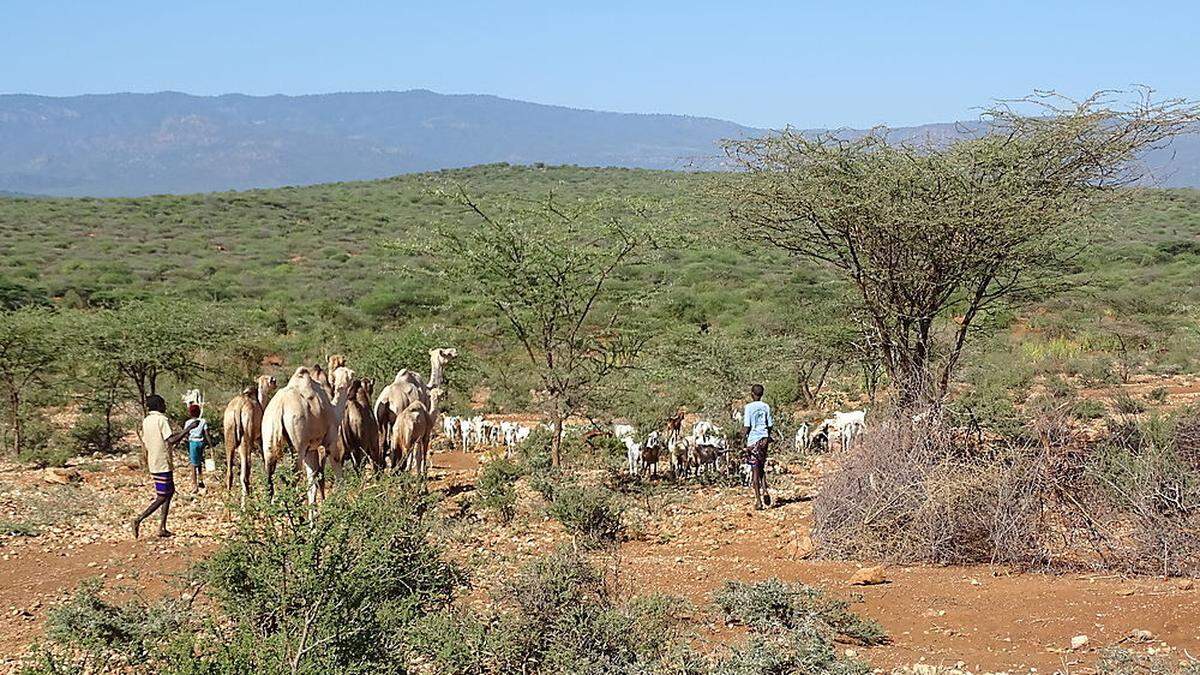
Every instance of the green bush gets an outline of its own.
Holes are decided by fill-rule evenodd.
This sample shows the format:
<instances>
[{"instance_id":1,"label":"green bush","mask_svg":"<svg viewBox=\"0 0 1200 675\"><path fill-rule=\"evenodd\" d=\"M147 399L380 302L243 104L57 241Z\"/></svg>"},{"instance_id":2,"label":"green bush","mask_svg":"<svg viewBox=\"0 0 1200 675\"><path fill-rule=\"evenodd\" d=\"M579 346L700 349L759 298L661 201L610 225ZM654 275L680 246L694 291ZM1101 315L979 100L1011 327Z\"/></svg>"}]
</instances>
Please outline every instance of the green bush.
<instances>
[{"instance_id":1,"label":"green bush","mask_svg":"<svg viewBox=\"0 0 1200 675\"><path fill-rule=\"evenodd\" d=\"M88 415L81 418L70 431L70 436L73 441L75 454L82 455L88 455L98 452L104 454L118 454L125 450L121 435L117 429L106 423L103 415Z\"/></svg>"},{"instance_id":2,"label":"green bush","mask_svg":"<svg viewBox=\"0 0 1200 675\"><path fill-rule=\"evenodd\" d=\"M662 597L635 598L626 602L618 601L601 573L582 557L569 551L560 551L524 568L495 595L498 611L482 616L478 612L448 611L432 614L416 624L408 635L409 648L421 658L432 662L434 672L464 674L493 674L522 673L537 674L580 673L591 674L668 672L660 669L678 632L680 602Z\"/></svg>"},{"instance_id":3,"label":"green bush","mask_svg":"<svg viewBox=\"0 0 1200 675\"><path fill-rule=\"evenodd\" d=\"M714 601L724 614L728 622L741 624L761 631L799 628L805 626L814 626L821 630L861 645L877 645L886 643L887 637L881 626L875 621L862 618L850 611L848 602L830 597L821 590L801 584L788 584L776 578L752 584L730 580L714 595Z\"/></svg>"},{"instance_id":4,"label":"green bush","mask_svg":"<svg viewBox=\"0 0 1200 675\"><path fill-rule=\"evenodd\" d=\"M555 486L552 493L552 499L548 511L550 515L560 521L569 532L576 536L583 545L593 547L616 542L622 529L621 519L623 508L612 492L606 488L593 486L583 486L569 483Z\"/></svg>"},{"instance_id":5,"label":"green bush","mask_svg":"<svg viewBox=\"0 0 1200 675\"><path fill-rule=\"evenodd\" d=\"M1145 412L1146 408L1145 404L1132 396L1121 392L1114 400L1114 405L1117 412L1121 414L1130 415L1136 415Z\"/></svg>"},{"instance_id":6,"label":"green bush","mask_svg":"<svg viewBox=\"0 0 1200 675\"><path fill-rule=\"evenodd\" d=\"M525 473L521 466L506 458L501 458L488 463L480 470L476 488L476 492L479 505L491 512L503 523L509 523L514 517L516 500L515 482Z\"/></svg>"},{"instance_id":7,"label":"green bush","mask_svg":"<svg viewBox=\"0 0 1200 675\"><path fill-rule=\"evenodd\" d=\"M1086 420L1090 420L1102 418L1106 414L1107 410L1103 403L1095 399L1081 398L1074 403L1072 412L1075 418Z\"/></svg>"},{"instance_id":8,"label":"green bush","mask_svg":"<svg viewBox=\"0 0 1200 675\"><path fill-rule=\"evenodd\" d=\"M827 640L818 629L811 625L803 625L796 628L769 634L752 634L744 646L733 649L730 655L720 659L709 671L715 675L762 675L819 673L823 675L866 675L872 671L868 665L855 659L842 657L838 654L834 644Z\"/></svg>"},{"instance_id":9,"label":"green bush","mask_svg":"<svg viewBox=\"0 0 1200 675\"><path fill-rule=\"evenodd\" d=\"M176 641L190 639L190 632L186 625L187 605L178 601L164 600L152 604L136 598L123 604L112 603L101 597L102 586L98 579L83 582L69 601L51 610L48 616L46 634L51 644L35 652L36 660L26 669L26 673L99 672L114 672L132 668L146 668L153 662L166 656Z\"/></svg>"},{"instance_id":10,"label":"green bush","mask_svg":"<svg viewBox=\"0 0 1200 675\"><path fill-rule=\"evenodd\" d=\"M93 588L86 588L56 614L42 658L43 672L61 672L101 661L136 666L136 672L197 673L402 673L407 669L402 641L410 624L425 614L447 607L454 589L466 580L461 570L443 560L440 549L428 541L423 517L430 499L414 481L389 477L368 485L358 484L352 474L345 474L336 489L312 514L299 487L285 483L273 499L253 499L240 516L235 532L194 571L212 602L164 603L152 607L138 601L119 605L101 601Z\"/></svg>"},{"instance_id":11,"label":"green bush","mask_svg":"<svg viewBox=\"0 0 1200 675\"><path fill-rule=\"evenodd\" d=\"M39 468L64 466L74 455L71 445L64 439L54 433L51 427L44 420L36 419L29 422L24 429L25 439L22 450L18 458L21 462L31 464Z\"/></svg>"}]
</instances>

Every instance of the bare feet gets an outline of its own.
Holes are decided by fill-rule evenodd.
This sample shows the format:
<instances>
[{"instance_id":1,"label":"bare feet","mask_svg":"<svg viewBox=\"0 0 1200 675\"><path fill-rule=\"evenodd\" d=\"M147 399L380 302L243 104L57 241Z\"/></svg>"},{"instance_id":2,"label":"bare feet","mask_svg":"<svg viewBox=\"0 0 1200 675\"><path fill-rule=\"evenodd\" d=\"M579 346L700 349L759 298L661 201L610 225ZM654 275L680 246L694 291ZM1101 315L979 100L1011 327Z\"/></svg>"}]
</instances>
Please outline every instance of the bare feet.
<instances>
[{"instance_id":1,"label":"bare feet","mask_svg":"<svg viewBox=\"0 0 1200 675\"><path fill-rule=\"evenodd\" d=\"M131 523L131 528L135 539L139 539L140 527L140 520L134 519Z\"/></svg>"},{"instance_id":2,"label":"bare feet","mask_svg":"<svg viewBox=\"0 0 1200 675\"><path fill-rule=\"evenodd\" d=\"M159 532L157 536L160 538L166 538L173 537L174 533L162 528Z\"/></svg>"}]
</instances>

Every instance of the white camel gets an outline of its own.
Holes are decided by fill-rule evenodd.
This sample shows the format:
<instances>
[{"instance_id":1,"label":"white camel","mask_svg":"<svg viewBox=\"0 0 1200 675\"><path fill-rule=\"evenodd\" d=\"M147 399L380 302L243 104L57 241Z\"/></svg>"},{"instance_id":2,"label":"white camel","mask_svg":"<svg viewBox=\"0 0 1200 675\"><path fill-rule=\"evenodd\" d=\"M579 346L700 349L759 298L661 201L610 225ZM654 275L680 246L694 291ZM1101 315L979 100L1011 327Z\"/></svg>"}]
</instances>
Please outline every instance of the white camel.
<instances>
[{"instance_id":1,"label":"white camel","mask_svg":"<svg viewBox=\"0 0 1200 675\"><path fill-rule=\"evenodd\" d=\"M301 367L296 370L286 385L275 394L264 410L262 424L262 438L263 456L267 478L268 491L273 493L273 474L286 449L290 447L297 454L297 469L303 466L308 482L308 499L313 505L324 496L324 479L323 472L326 455L338 452L340 421L338 410L321 384L314 379L309 368Z\"/></svg>"}]
</instances>

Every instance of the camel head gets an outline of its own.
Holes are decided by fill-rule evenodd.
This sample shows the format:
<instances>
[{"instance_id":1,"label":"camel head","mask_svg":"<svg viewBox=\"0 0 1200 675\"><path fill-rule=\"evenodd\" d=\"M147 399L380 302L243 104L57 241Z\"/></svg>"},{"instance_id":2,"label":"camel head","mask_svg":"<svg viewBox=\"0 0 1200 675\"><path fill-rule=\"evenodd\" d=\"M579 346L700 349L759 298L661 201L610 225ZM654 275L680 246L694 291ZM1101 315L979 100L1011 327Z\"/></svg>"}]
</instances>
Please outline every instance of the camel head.
<instances>
[{"instance_id":1,"label":"camel head","mask_svg":"<svg viewBox=\"0 0 1200 675\"><path fill-rule=\"evenodd\" d=\"M436 348L429 351L431 362L435 368L443 368L452 360L458 357L458 351L454 348Z\"/></svg>"},{"instance_id":2,"label":"camel head","mask_svg":"<svg viewBox=\"0 0 1200 675\"><path fill-rule=\"evenodd\" d=\"M457 350L453 348L436 348L429 351L431 368L429 385L434 386L442 386L444 382L443 372L446 365L452 360L458 356Z\"/></svg>"},{"instance_id":3,"label":"camel head","mask_svg":"<svg viewBox=\"0 0 1200 675\"><path fill-rule=\"evenodd\" d=\"M257 392L268 397L277 389L277 378L272 375L262 375L255 379Z\"/></svg>"}]
</instances>

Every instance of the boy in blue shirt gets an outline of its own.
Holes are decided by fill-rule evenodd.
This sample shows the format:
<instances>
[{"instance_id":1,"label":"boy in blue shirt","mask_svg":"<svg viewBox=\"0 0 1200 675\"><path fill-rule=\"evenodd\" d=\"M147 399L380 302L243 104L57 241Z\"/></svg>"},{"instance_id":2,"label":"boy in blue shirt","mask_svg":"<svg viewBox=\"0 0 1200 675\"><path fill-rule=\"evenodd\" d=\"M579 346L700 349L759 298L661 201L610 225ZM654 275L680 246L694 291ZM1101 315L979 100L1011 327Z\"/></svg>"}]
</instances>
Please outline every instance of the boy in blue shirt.
<instances>
[{"instance_id":1,"label":"boy in blue shirt","mask_svg":"<svg viewBox=\"0 0 1200 675\"><path fill-rule=\"evenodd\" d=\"M772 500L767 489L765 477L765 465L768 446L772 440L771 436L773 425L773 420L769 406L761 400L765 392L763 385L754 383L751 388L752 401L745 406L743 414L743 427L742 432L743 446L746 450L747 460L751 468L751 485L755 494L755 509L761 509L771 506Z\"/></svg>"}]
</instances>

